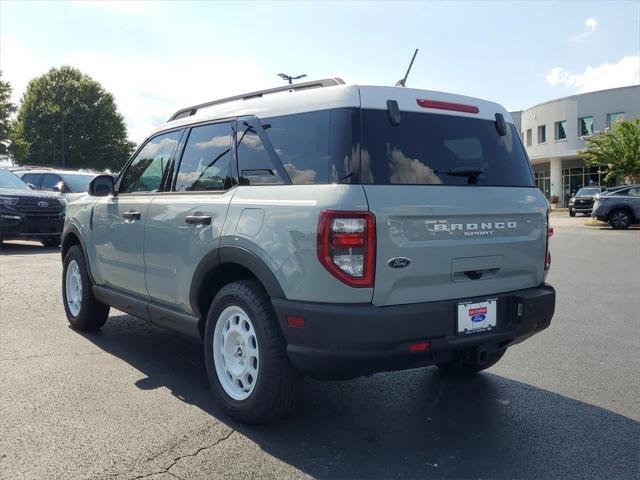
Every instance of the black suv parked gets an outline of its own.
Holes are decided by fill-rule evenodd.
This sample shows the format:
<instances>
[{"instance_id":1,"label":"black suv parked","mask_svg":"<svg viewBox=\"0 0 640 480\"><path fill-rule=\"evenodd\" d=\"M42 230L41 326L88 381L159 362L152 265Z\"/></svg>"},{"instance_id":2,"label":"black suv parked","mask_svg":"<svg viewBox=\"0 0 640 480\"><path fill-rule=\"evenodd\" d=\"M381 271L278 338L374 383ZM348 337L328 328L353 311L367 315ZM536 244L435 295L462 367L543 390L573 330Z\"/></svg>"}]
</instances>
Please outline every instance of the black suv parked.
<instances>
[{"instance_id":1,"label":"black suv parked","mask_svg":"<svg viewBox=\"0 0 640 480\"><path fill-rule=\"evenodd\" d=\"M12 173L7 170L0 170L0 241L17 239L38 240L45 246L59 246L64 221L65 209L64 199L57 196L31 190L25 183Z\"/></svg>"},{"instance_id":2,"label":"black suv parked","mask_svg":"<svg viewBox=\"0 0 640 480\"><path fill-rule=\"evenodd\" d=\"M594 204L595 196L605 191L605 187L595 186L587 187L580 188L574 196L570 198L568 206L569 210L569 214L572 218L578 213L589 215L591 214Z\"/></svg>"}]
</instances>

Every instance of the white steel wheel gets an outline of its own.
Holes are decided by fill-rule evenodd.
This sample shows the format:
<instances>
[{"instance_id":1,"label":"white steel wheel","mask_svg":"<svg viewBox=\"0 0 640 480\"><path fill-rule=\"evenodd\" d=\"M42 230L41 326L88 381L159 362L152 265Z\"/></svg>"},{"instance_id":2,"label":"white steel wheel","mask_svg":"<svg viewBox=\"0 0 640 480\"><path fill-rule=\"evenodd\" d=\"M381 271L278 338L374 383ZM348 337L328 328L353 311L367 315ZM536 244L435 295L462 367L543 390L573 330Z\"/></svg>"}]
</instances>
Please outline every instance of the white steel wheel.
<instances>
[{"instance_id":1,"label":"white steel wheel","mask_svg":"<svg viewBox=\"0 0 640 480\"><path fill-rule=\"evenodd\" d=\"M82 304L82 291L83 287L82 282L82 278L79 265L75 260L71 260L68 265L66 272L65 283L66 300L69 311L74 317L79 315Z\"/></svg>"},{"instance_id":2,"label":"white steel wheel","mask_svg":"<svg viewBox=\"0 0 640 480\"><path fill-rule=\"evenodd\" d=\"M259 371L259 349L257 337L253 324L248 314L240 307L235 304L224 309L220 314L215 325L213 340L213 359L218 379L225 392L233 399L239 401L246 400L252 393L257 382Z\"/></svg>"}]
</instances>

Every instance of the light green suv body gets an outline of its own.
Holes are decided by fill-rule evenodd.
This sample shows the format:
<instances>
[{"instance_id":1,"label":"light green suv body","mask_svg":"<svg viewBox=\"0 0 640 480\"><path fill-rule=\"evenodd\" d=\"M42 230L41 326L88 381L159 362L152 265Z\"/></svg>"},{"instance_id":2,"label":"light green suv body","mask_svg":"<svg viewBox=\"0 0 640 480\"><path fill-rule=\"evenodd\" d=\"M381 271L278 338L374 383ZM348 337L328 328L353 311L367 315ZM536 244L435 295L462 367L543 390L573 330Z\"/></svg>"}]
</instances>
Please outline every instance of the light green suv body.
<instances>
[{"instance_id":1,"label":"light green suv body","mask_svg":"<svg viewBox=\"0 0 640 480\"><path fill-rule=\"evenodd\" d=\"M228 412L245 421L259 421L274 417L256 405L268 404L260 385L290 377L270 378L267 353L278 352L278 367L320 377L347 378L376 371L432 364L474 372L496 362L507 348L549 325L556 295L544 282L548 265L548 203L533 183L526 155L507 112L499 105L465 97L403 88L361 87L330 79L213 102L180 111L139 148L113 185L104 177L105 191L99 191L100 177L91 186L93 194L68 205L63 242L63 260L74 246L86 265L85 286L99 305L109 305L205 343L211 383ZM101 326L103 322L80 325L71 302L74 264L63 280L68 317L80 328ZM232 337L238 349L225 350ZM264 322L270 330L260 334Z\"/></svg>"}]
</instances>

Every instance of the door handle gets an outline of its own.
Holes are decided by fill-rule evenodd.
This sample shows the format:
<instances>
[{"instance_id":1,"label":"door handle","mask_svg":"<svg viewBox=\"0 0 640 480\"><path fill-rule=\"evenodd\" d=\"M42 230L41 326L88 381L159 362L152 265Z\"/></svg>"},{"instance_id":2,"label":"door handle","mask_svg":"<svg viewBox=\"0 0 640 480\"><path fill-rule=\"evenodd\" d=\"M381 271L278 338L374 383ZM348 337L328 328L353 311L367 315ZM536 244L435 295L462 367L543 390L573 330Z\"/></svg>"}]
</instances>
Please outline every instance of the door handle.
<instances>
[{"instance_id":1,"label":"door handle","mask_svg":"<svg viewBox=\"0 0 640 480\"><path fill-rule=\"evenodd\" d=\"M199 214L195 214L197 215L189 215L185 217L185 221L187 224L194 225L210 225L211 223L211 216Z\"/></svg>"},{"instance_id":2,"label":"door handle","mask_svg":"<svg viewBox=\"0 0 640 480\"><path fill-rule=\"evenodd\" d=\"M136 211L130 211L122 214L123 218L125 218L125 220L131 221L140 220L141 216L141 213Z\"/></svg>"}]
</instances>

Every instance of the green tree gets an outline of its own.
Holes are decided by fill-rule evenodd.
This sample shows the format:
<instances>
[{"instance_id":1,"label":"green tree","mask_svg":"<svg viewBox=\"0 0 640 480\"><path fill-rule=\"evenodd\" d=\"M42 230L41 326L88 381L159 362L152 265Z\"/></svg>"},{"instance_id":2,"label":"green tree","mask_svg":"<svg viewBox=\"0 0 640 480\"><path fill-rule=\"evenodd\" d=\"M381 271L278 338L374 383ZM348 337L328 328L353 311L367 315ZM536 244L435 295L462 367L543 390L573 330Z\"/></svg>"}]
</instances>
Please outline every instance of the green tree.
<instances>
[{"instance_id":1,"label":"green tree","mask_svg":"<svg viewBox=\"0 0 640 480\"><path fill-rule=\"evenodd\" d=\"M9 82L3 81L2 78L2 73L0 70L0 155L8 155L9 151L8 147L10 139L11 125L11 116L16 110L15 105L10 101L12 90Z\"/></svg>"},{"instance_id":2,"label":"green tree","mask_svg":"<svg viewBox=\"0 0 640 480\"><path fill-rule=\"evenodd\" d=\"M607 165L610 169L604 180L609 181L622 176L627 182L634 183L640 182L640 118L633 120L626 120L617 122L608 130L598 136L590 137L587 147L582 153L586 163L591 166Z\"/></svg>"},{"instance_id":3,"label":"green tree","mask_svg":"<svg viewBox=\"0 0 640 480\"><path fill-rule=\"evenodd\" d=\"M122 167L133 149L133 143L128 141L123 117L118 113L113 96L96 81L73 67L62 66L30 81L23 96L11 137L12 142L11 151L16 161L23 164L33 165L117 170Z\"/></svg>"}]
</instances>

